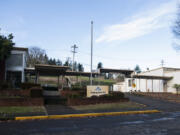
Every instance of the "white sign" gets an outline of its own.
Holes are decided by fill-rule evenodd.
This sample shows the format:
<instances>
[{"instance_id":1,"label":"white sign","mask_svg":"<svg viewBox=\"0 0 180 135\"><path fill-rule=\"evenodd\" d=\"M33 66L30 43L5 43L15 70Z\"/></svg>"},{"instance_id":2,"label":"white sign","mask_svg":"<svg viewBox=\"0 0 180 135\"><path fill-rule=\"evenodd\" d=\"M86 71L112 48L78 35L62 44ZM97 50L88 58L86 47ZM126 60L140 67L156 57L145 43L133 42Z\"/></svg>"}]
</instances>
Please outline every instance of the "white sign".
<instances>
[{"instance_id":1,"label":"white sign","mask_svg":"<svg viewBox=\"0 0 180 135\"><path fill-rule=\"evenodd\" d=\"M109 93L109 86L99 85L97 86L87 86L87 97L95 96L104 95Z\"/></svg>"}]
</instances>

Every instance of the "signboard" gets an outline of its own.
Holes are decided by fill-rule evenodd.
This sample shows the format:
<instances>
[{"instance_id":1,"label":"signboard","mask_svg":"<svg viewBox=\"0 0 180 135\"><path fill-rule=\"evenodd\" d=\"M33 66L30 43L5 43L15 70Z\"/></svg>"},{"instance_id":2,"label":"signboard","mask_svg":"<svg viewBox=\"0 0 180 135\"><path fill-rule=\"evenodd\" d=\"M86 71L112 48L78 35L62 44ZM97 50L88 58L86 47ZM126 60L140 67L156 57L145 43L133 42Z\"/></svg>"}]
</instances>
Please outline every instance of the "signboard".
<instances>
[{"instance_id":1,"label":"signboard","mask_svg":"<svg viewBox=\"0 0 180 135\"><path fill-rule=\"evenodd\" d=\"M133 82L132 87L135 88L136 86L135 82L134 84Z\"/></svg>"},{"instance_id":2,"label":"signboard","mask_svg":"<svg viewBox=\"0 0 180 135\"><path fill-rule=\"evenodd\" d=\"M87 97L95 96L104 95L109 93L109 86L105 86L100 85L96 86L87 86Z\"/></svg>"}]
</instances>

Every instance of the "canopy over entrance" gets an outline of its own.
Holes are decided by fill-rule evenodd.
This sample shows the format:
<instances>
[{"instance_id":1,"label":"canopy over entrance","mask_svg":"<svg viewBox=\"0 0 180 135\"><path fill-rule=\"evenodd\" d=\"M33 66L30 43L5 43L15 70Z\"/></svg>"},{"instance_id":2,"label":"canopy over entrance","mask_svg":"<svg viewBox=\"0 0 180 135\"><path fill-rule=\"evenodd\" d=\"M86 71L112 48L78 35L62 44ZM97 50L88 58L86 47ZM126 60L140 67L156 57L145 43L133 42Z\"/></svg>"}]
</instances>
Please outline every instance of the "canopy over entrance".
<instances>
[{"instance_id":1,"label":"canopy over entrance","mask_svg":"<svg viewBox=\"0 0 180 135\"><path fill-rule=\"evenodd\" d=\"M51 65L39 64L34 66L36 67L34 68L27 68L25 69L25 73L30 75L31 76L35 76L36 78L35 77L35 82L38 83L39 77L40 76L53 76L57 77L58 83L57 85L59 86L60 76L61 78L61 80L62 84L63 84L65 80L63 79L66 78L67 83L70 82L66 76L76 76L77 78L77 82L78 80L78 76L82 76L89 77L91 76L91 73L89 72L81 72L73 71L69 71L70 67L66 66L61 66ZM93 78L94 77L100 74L96 72L97 73L92 73ZM80 82L81 84L81 80L80 78ZM62 87L63 89L63 86Z\"/></svg>"},{"instance_id":2,"label":"canopy over entrance","mask_svg":"<svg viewBox=\"0 0 180 135\"><path fill-rule=\"evenodd\" d=\"M114 69L104 68L100 68L99 71L101 73L118 73L123 74L127 77L131 77L130 76L134 71L133 70L123 69Z\"/></svg>"},{"instance_id":3,"label":"canopy over entrance","mask_svg":"<svg viewBox=\"0 0 180 135\"><path fill-rule=\"evenodd\" d=\"M35 72L40 75L43 76L54 76L63 75L66 71L67 70L71 67L66 66L62 66L50 65L35 65Z\"/></svg>"},{"instance_id":4,"label":"canopy over entrance","mask_svg":"<svg viewBox=\"0 0 180 135\"><path fill-rule=\"evenodd\" d=\"M154 76L150 75L132 75L132 78L141 79L150 79L154 80L152 79L157 80L170 80L174 77L164 76L156 76L152 75Z\"/></svg>"}]
</instances>

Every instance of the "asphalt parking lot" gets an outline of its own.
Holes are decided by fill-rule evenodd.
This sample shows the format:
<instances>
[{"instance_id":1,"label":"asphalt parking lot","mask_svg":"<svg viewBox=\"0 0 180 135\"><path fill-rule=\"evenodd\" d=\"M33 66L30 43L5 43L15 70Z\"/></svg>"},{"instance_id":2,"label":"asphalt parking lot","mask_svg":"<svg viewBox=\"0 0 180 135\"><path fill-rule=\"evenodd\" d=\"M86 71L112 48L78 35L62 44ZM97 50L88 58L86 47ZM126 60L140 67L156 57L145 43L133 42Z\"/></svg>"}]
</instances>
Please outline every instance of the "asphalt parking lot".
<instances>
[{"instance_id":1,"label":"asphalt parking lot","mask_svg":"<svg viewBox=\"0 0 180 135\"><path fill-rule=\"evenodd\" d=\"M146 104L149 109L158 109L163 111L162 113L150 114L142 114L130 115L114 116L83 118L79 118L52 120L44 120L24 121L20 122L21 121L0 122L0 134L3 135L60 135L88 135L92 134L96 135L126 135L130 134L131 135L180 135L180 104L172 103L164 101L149 98L145 97L138 97L131 95L126 95L133 101Z\"/></svg>"}]
</instances>

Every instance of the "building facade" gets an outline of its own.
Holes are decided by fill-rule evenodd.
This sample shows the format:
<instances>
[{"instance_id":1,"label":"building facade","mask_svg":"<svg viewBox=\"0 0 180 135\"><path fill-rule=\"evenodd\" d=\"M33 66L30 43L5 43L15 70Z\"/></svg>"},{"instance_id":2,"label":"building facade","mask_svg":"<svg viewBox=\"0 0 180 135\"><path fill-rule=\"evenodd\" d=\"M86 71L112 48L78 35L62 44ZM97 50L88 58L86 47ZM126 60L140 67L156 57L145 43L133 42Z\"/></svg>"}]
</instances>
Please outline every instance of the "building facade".
<instances>
[{"instance_id":1,"label":"building facade","mask_svg":"<svg viewBox=\"0 0 180 135\"><path fill-rule=\"evenodd\" d=\"M150 70L136 74L136 77L133 77L133 73L131 78L125 78L125 81L120 83L115 84L113 87L115 91L129 92L132 91L151 92L165 92L176 93L176 89L172 87L175 85L173 84L180 84L180 68L172 68L166 67L163 67L151 70Z\"/></svg>"},{"instance_id":2,"label":"building facade","mask_svg":"<svg viewBox=\"0 0 180 135\"><path fill-rule=\"evenodd\" d=\"M5 77L5 79L13 84L13 86L17 86L20 82L21 83L25 81L25 75L24 70L26 67L26 62L28 53L28 49L26 48L14 47L11 52L11 53L10 57L6 60Z\"/></svg>"}]
</instances>

